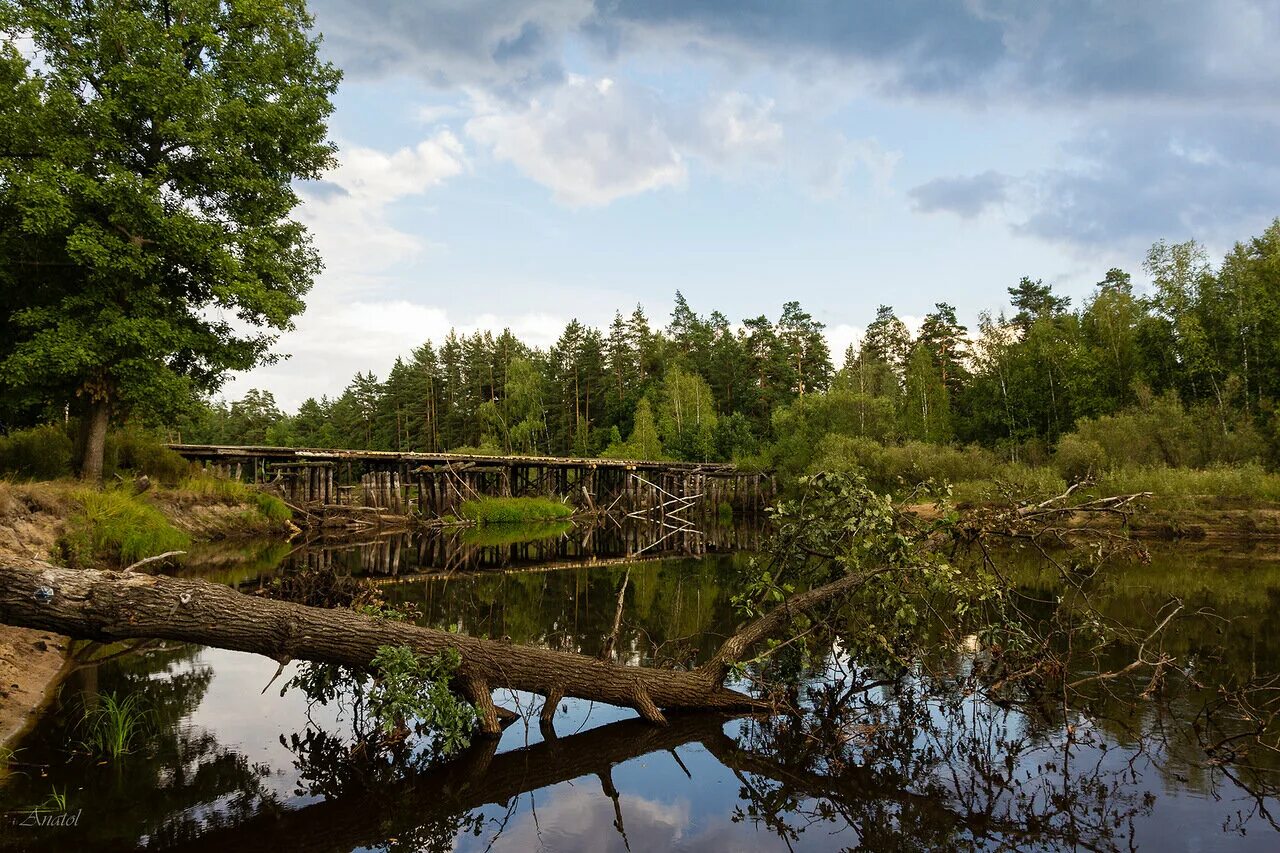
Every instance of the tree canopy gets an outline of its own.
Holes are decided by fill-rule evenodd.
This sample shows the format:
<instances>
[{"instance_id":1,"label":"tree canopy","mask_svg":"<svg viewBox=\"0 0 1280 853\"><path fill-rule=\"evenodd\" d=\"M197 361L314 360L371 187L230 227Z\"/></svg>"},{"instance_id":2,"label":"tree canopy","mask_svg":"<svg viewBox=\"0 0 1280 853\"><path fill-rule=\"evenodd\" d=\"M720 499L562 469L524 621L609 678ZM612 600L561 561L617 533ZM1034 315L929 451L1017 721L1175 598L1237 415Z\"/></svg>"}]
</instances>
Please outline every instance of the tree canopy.
<instances>
[{"instance_id":1,"label":"tree canopy","mask_svg":"<svg viewBox=\"0 0 1280 853\"><path fill-rule=\"evenodd\" d=\"M0 371L6 420L17 421L70 407L85 415L84 475L100 477L102 441L110 414L137 411L170 418L193 398L218 388L229 373L269 361L276 333L288 329L321 265L303 226L289 216L299 201L292 182L320 176L335 160L326 125L340 73L318 57L318 37L302 0L147 0L130 4L7 0L0 9L0 260ZM17 48L18 33L30 37L36 57L24 56Z\"/></svg>"}]
</instances>

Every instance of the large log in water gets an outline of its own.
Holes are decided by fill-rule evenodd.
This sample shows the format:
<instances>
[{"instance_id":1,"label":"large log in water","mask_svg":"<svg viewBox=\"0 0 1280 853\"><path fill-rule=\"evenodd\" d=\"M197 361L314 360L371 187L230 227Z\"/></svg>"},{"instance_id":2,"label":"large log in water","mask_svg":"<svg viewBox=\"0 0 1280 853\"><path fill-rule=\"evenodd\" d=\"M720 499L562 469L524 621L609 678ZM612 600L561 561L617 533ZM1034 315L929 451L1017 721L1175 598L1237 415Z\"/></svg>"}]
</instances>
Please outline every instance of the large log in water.
<instances>
[{"instance_id":1,"label":"large log in water","mask_svg":"<svg viewBox=\"0 0 1280 853\"><path fill-rule=\"evenodd\" d=\"M427 657L453 647L461 654L458 682L477 708L485 732L499 732L499 710L493 706L492 689L505 687L545 695L552 710L565 695L635 709L650 722L665 722L661 709L702 709L741 712L766 710L763 702L723 686L723 670L680 671L620 665L586 656L476 638L363 615L345 609L321 609L245 595L224 586L198 580L109 571L80 571L43 566L31 568L0 568L0 622L16 626L40 628L80 638L110 642L133 638L152 638L199 644L266 655L283 664L295 658L364 669L382 646L407 646Z\"/></svg>"}]
</instances>

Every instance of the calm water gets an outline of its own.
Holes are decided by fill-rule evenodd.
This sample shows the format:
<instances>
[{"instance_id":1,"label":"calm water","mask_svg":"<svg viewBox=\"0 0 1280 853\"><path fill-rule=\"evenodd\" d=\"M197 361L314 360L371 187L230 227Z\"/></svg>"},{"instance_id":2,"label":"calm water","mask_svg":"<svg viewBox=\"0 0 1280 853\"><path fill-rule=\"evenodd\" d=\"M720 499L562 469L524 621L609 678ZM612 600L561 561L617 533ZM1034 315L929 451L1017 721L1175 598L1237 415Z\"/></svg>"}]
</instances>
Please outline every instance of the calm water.
<instances>
[{"instance_id":1,"label":"calm water","mask_svg":"<svg viewBox=\"0 0 1280 853\"><path fill-rule=\"evenodd\" d=\"M1120 700L1143 685L1120 685L1085 709L1037 714L991 705L964 693L927 695L909 680L853 698L827 688L855 669L834 637L820 671L808 673L807 704L834 709L817 723L797 718L755 722L700 715L677 717L664 729L642 724L628 711L569 700L561 706L552 732L538 729L536 697L498 695L506 705L531 711L496 743L478 743L446 763L422 754L372 756L349 752L350 708L310 705L297 689L281 692L274 662L255 656L201 647L153 645L80 668L67 680L53 709L24 741L0 790L0 806L20 822L29 808L63 796L74 827L0 827L0 848L19 850L207 849L212 850L838 850L1025 849L1280 850L1280 803L1266 793L1276 782L1263 755L1246 768L1206 765L1189 723L1204 698L1185 691L1165 714ZM603 561L594 567L542 569L535 548L493 540L453 546L407 538L321 551L251 548L201 569L211 579L250 589L292 566L321 565L378 576L389 601L417 603L423 623L516 642L600 654L613 628L621 588L625 607L613 655L630 663L689 664L707 656L736 623L729 599L742 558L728 549L751 540L751 532L722 533L720 550L690 545L699 555L625 564L562 530L544 532L541 558L557 565ZM1138 615L1172 596L1232 619L1192 619L1168 640L1174 653L1212 655L1216 672L1247 676L1280 672L1280 560L1274 552L1168 549L1157 552L1151 565L1133 567L1105 601L1114 614ZM155 733L116 763L93 759L78 747L82 709L95 695L141 693L156 716ZM1026 559L1019 575L1029 590L1053 593L1048 576ZM938 651L962 674L974 651L962 646ZM77 650L86 661L120 649L86 646ZM423 574L446 564L450 574Z\"/></svg>"}]
</instances>

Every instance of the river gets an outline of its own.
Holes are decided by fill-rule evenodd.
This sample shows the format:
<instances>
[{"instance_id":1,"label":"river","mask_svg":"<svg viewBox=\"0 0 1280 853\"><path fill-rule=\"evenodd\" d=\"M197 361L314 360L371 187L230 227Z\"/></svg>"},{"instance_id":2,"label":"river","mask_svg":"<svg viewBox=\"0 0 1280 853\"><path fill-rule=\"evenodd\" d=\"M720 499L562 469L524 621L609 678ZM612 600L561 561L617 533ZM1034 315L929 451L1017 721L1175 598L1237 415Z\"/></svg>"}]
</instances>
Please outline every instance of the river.
<instances>
[{"instance_id":1,"label":"river","mask_svg":"<svg viewBox=\"0 0 1280 853\"><path fill-rule=\"evenodd\" d=\"M82 665L69 676L50 710L21 742L0 787L0 849L66 851L137 849L284 850L636 851L1028 849L1274 850L1280 848L1277 761L1262 753L1243 761L1207 760L1194 734L1205 697L1190 689L1157 708L1134 698L1144 684L1121 680L1086 707L1040 713L983 700L971 692L928 692L910 676L859 695L856 716L836 710L817 727L798 719L737 720L701 715L674 717L667 728L647 726L625 710L566 699L549 731L538 726L536 697L498 695L507 705L529 711L494 743L478 743L443 763L421 747L371 755L349 747L358 711L340 696L320 705L286 684L298 665L273 682L277 664L262 657L202 647L148 643L135 648L76 645ZM615 657L628 663L685 666L704 659L737 622L730 597L760 531L736 526L660 542L629 563L637 544L625 530L586 532L561 526L519 536L400 537L300 549L271 543L211 551L183 571L252 591L280 573L316 566L375 577L389 603L416 605L421 623L508 641ZM1213 656L1207 666L1230 680L1280 675L1280 559L1273 549L1155 547L1150 564L1129 566L1102 599L1105 612L1140 616L1175 596L1197 617L1176 626L1165 645L1184 658ZM83 710L103 697L139 694L150 720L147 734L119 759L105 761L84 748ZM820 665L805 672L805 703L853 706L827 688L856 667L835 637ZM1013 556L1020 584L1052 602L1055 581L1031 556ZM973 664L977 641L938 650L958 674Z\"/></svg>"}]
</instances>

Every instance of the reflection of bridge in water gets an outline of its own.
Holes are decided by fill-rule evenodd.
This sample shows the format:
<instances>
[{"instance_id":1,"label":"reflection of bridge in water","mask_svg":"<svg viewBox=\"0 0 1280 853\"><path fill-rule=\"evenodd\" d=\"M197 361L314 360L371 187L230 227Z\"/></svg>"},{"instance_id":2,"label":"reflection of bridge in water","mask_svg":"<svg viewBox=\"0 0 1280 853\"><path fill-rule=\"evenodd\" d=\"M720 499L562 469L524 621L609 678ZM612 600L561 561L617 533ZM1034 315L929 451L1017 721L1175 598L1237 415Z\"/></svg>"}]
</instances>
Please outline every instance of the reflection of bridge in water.
<instances>
[{"instance_id":1,"label":"reflection of bridge in water","mask_svg":"<svg viewBox=\"0 0 1280 853\"><path fill-rule=\"evenodd\" d=\"M734 523L675 529L659 523L632 519L622 523L606 519L590 526L571 524L440 529L386 535L367 541L301 551L294 555L295 564L318 569L330 569L388 579L402 579L408 576L503 571L546 571L755 550L760 548L762 532L755 520L737 519Z\"/></svg>"},{"instance_id":2,"label":"reflection of bridge in water","mask_svg":"<svg viewBox=\"0 0 1280 853\"><path fill-rule=\"evenodd\" d=\"M628 513L643 512L659 519L689 511L704 513L726 505L737 511L759 511L775 493L771 475L741 471L731 464L607 459L394 452L242 446L174 445L170 448L216 475L272 485L291 501L301 504L356 504L436 518L457 514L461 502L474 497L553 496L567 499L584 510Z\"/></svg>"}]
</instances>

